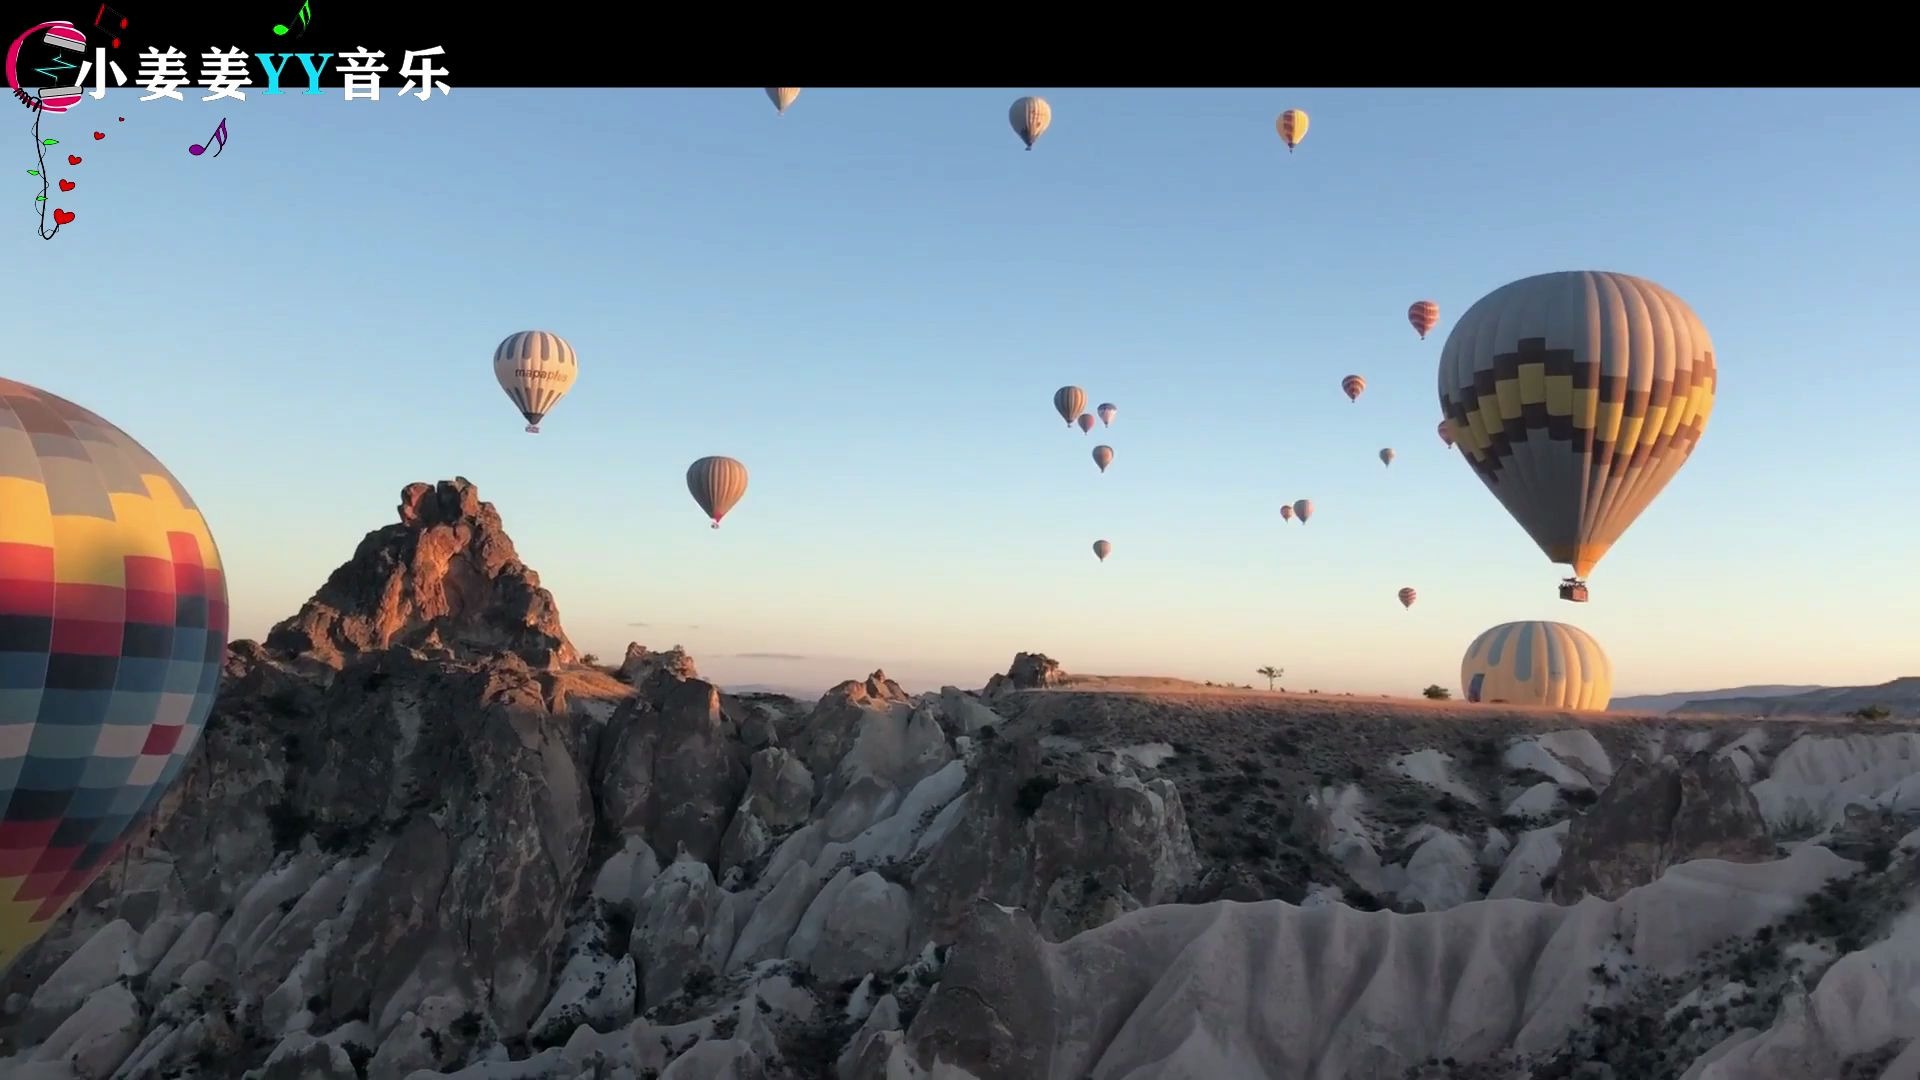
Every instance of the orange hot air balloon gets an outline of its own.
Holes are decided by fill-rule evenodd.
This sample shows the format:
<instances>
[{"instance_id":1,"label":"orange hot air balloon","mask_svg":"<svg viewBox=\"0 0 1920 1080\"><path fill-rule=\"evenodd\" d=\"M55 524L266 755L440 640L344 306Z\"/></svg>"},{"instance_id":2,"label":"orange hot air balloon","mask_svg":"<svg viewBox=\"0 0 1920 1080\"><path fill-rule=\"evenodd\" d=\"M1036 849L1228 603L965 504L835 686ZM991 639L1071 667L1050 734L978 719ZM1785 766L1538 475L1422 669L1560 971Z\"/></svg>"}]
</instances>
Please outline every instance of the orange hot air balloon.
<instances>
[{"instance_id":1,"label":"orange hot air balloon","mask_svg":"<svg viewBox=\"0 0 1920 1080\"><path fill-rule=\"evenodd\" d=\"M1417 593L1413 588L1409 587L1399 589L1398 597L1404 608L1411 608L1417 597Z\"/></svg>"},{"instance_id":2,"label":"orange hot air balloon","mask_svg":"<svg viewBox=\"0 0 1920 1080\"><path fill-rule=\"evenodd\" d=\"M1114 459L1114 450L1109 446L1101 445L1094 448L1092 455L1094 461L1103 474L1107 468Z\"/></svg>"},{"instance_id":3,"label":"orange hot air balloon","mask_svg":"<svg viewBox=\"0 0 1920 1080\"><path fill-rule=\"evenodd\" d=\"M1299 109L1287 109L1276 120L1276 129L1291 153L1298 143L1303 140L1308 130L1309 120L1307 113Z\"/></svg>"},{"instance_id":4,"label":"orange hot air balloon","mask_svg":"<svg viewBox=\"0 0 1920 1080\"><path fill-rule=\"evenodd\" d=\"M1341 383L1342 390L1352 401L1357 403L1357 399L1364 391L1366 387L1366 381L1361 375L1353 374L1345 377Z\"/></svg>"},{"instance_id":5,"label":"orange hot air balloon","mask_svg":"<svg viewBox=\"0 0 1920 1080\"><path fill-rule=\"evenodd\" d=\"M1077 418L1076 423L1084 433L1090 432L1095 424L1095 419L1092 414L1086 413L1082 413Z\"/></svg>"},{"instance_id":6,"label":"orange hot air balloon","mask_svg":"<svg viewBox=\"0 0 1920 1080\"><path fill-rule=\"evenodd\" d=\"M1408 310L1408 319L1423 341L1439 320L1438 304L1430 300L1423 300L1413 303Z\"/></svg>"}]
</instances>

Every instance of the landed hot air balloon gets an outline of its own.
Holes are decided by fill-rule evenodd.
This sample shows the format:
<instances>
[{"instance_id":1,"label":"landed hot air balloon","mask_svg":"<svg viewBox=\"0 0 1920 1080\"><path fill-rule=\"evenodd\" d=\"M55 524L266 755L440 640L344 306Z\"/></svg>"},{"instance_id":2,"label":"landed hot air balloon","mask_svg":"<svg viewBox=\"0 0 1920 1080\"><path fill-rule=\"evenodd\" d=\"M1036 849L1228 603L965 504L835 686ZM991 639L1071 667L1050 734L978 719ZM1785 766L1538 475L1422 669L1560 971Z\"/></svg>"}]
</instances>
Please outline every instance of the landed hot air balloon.
<instances>
[{"instance_id":1,"label":"landed hot air balloon","mask_svg":"<svg viewBox=\"0 0 1920 1080\"><path fill-rule=\"evenodd\" d=\"M1114 459L1114 450L1109 446L1101 445L1095 447L1091 453L1094 461L1103 474L1107 468Z\"/></svg>"},{"instance_id":2,"label":"landed hot air balloon","mask_svg":"<svg viewBox=\"0 0 1920 1080\"><path fill-rule=\"evenodd\" d=\"M1076 386L1064 386L1057 390L1053 398L1053 405L1070 427L1074 424L1076 416L1084 410L1086 395L1083 389Z\"/></svg>"},{"instance_id":3,"label":"landed hot air balloon","mask_svg":"<svg viewBox=\"0 0 1920 1080\"><path fill-rule=\"evenodd\" d=\"M802 88L765 88L765 92L776 108L779 114L783 115L800 94Z\"/></svg>"},{"instance_id":4,"label":"landed hot air balloon","mask_svg":"<svg viewBox=\"0 0 1920 1080\"><path fill-rule=\"evenodd\" d=\"M695 500L712 521L712 528L718 529L723 518L739 501L747 490L748 478L746 467L737 460L722 456L709 456L697 460L689 467L686 478L689 490Z\"/></svg>"},{"instance_id":5,"label":"landed hot air balloon","mask_svg":"<svg viewBox=\"0 0 1920 1080\"><path fill-rule=\"evenodd\" d=\"M1379 451L1378 455L1384 466L1389 466L1396 456L1395 452L1390 448L1384 448Z\"/></svg>"},{"instance_id":6,"label":"landed hot air balloon","mask_svg":"<svg viewBox=\"0 0 1920 1080\"><path fill-rule=\"evenodd\" d=\"M1279 510L1283 520L1292 520L1295 515L1294 509L1292 505L1283 504Z\"/></svg>"},{"instance_id":7,"label":"landed hot air balloon","mask_svg":"<svg viewBox=\"0 0 1920 1080\"><path fill-rule=\"evenodd\" d=\"M1521 621L1500 624L1479 635L1468 648L1461 667L1462 692L1467 701L1601 711L1609 704L1613 674L1610 661L1595 640L1583 630L1567 624L1548 621Z\"/></svg>"},{"instance_id":8,"label":"landed hot air balloon","mask_svg":"<svg viewBox=\"0 0 1920 1080\"><path fill-rule=\"evenodd\" d=\"M1095 423L1094 417L1088 413L1083 413L1078 416L1076 422L1083 433L1090 432Z\"/></svg>"},{"instance_id":9,"label":"landed hot air balloon","mask_svg":"<svg viewBox=\"0 0 1920 1080\"><path fill-rule=\"evenodd\" d=\"M1398 592L1398 597L1404 608L1410 608L1417 598L1416 590L1410 587L1403 587Z\"/></svg>"},{"instance_id":10,"label":"landed hot air balloon","mask_svg":"<svg viewBox=\"0 0 1920 1080\"><path fill-rule=\"evenodd\" d=\"M1299 109L1289 109L1281 113L1276 122L1276 128L1280 136L1291 153L1298 143L1303 140L1308 130L1309 120L1307 113Z\"/></svg>"},{"instance_id":11,"label":"landed hot air balloon","mask_svg":"<svg viewBox=\"0 0 1920 1080\"><path fill-rule=\"evenodd\" d=\"M1430 300L1422 300L1410 305L1407 318L1422 340L1437 323L1439 318L1438 304Z\"/></svg>"},{"instance_id":12,"label":"landed hot air balloon","mask_svg":"<svg viewBox=\"0 0 1920 1080\"><path fill-rule=\"evenodd\" d=\"M1097 407L1097 412L1104 426L1110 426L1117 415L1117 406L1111 403L1103 403Z\"/></svg>"},{"instance_id":13,"label":"landed hot air balloon","mask_svg":"<svg viewBox=\"0 0 1920 1080\"><path fill-rule=\"evenodd\" d=\"M548 331L530 330L509 335L496 349L492 363L497 380L528 422L526 431L538 434L540 421L568 391L577 379L578 365L574 350L564 339Z\"/></svg>"},{"instance_id":14,"label":"landed hot air balloon","mask_svg":"<svg viewBox=\"0 0 1920 1080\"><path fill-rule=\"evenodd\" d=\"M1014 130L1024 143L1028 151L1032 150L1035 143L1050 126L1051 118L1050 105L1043 99L1036 96L1026 96L1015 101L1009 111L1009 120Z\"/></svg>"},{"instance_id":15,"label":"landed hot air balloon","mask_svg":"<svg viewBox=\"0 0 1920 1080\"><path fill-rule=\"evenodd\" d=\"M1453 447L1455 441L1453 435L1451 422L1443 419L1437 424L1437 431L1444 444L1449 448Z\"/></svg>"},{"instance_id":16,"label":"landed hot air balloon","mask_svg":"<svg viewBox=\"0 0 1920 1080\"><path fill-rule=\"evenodd\" d=\"M1552 562L1568 564L1574 573L1559 588L1563 600L1586 601L1585 577L1686 462L1704 431L1717 390L1717 363L1708 331L1683 300L1651 281L1613 272L1579 271L1544 274L1509 283L1473 304L1450 331L1438 367L1438 394L1463 458Z\"/></svg>"},{"instance_id":17,"label":"landed hot air balloon","mask_svg":"<svg viewBox=\"0 0 1920 1080\"><path fill-rule=\"evenodd\" d=\"M1099 560L1104 562L1112 550L1112 545L1104 539L1096 541L1092 546L1093 550Z\"/></svg>"},{"instance_id":18,"label":"landed hot air balloon","mask_svg":"<svg viewBox=\"0 0 1920 1080\"><path fill-rule=\"evenodd\" d=\"M1358 397L1363 393L1366 387L1366 380L1361 376L1356 374L1346 376L1341 383L1342 390L1351 401L1357 402Z\"/></svg>"},{"instance_id":19,"label":"landed hot air balloon","mask_svg":"<svg viewBox=\"0 0 1920 1080\"><path fill-rule=\"evenodd\" d=\"M1313 510L1313 505L1311 501L1306 499L1300 499L1293 504L1293 510L1303 525L1309 520Z\"/></svg>"},{"instance_id":20,"label":"landed hot air balloon","mask_svg":"<svg viewBox=\"0 0 1920 1080\"><path fill-rule=\"evenodd\" d=\"M0 589L0 837L0 973L46 932L144 824L192 755L216 696L227 642L229 602L221 559L205 519L180 482L140 444L104 419L69 401L20 383L0 380Z\"/></svg>"}]
</instances>

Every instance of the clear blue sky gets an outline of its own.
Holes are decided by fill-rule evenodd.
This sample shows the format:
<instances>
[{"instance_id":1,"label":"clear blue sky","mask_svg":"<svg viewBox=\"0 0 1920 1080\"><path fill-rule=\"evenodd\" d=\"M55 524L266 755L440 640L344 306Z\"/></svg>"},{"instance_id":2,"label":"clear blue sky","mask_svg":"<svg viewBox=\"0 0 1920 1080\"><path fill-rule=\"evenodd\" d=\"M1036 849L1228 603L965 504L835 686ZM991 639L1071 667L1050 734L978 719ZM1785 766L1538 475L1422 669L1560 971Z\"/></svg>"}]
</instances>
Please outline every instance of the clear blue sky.
<instances>
[{"instance_id":1,"label":"clear blue sky","mask_svg":"<svg viewBox=\"0 0 1920 1080\"><path fill-rule=\"evenodd\" d=\"M1477 631L1508 618L1564 618L1594 633L1615 661L1617 693L1769 682L1864 683L1920 672L1920 591L1910 574L1917 526L1915 296L1920 294L1920 96L1910 91L809 90L780 118L759 90L505 91L460 87L447 97L345 102L338 95L143 103L129 90L47 120L44 132L87 158L58 204L80 215L50 243L32 235L30 177L16 173L13 376L70 397L112 419L168 462L205 509L230 571L235 634L255 637L299 606L414 481L466 475L495 503L583 649L682 643L720 680L820 687L881 665L910 685L978 684L1020 649L1046 650L1071 670L1255 682L1262 663L1284 665L1288 686L1403 693L1457 681L1460 653ZM1536 272L1605 268L1653 278L1690 302L1715 337L1723 385L1700 451L1593 574L1592 604L1558 602L1554 567L1435 433L1437 355L1454 317L1495 286ZM583 375L537 436L529 436L489 370L495 343L526 328L553 329L576 346ZM688 462L718 452L748 463L752 489L721 530L710 531L683 486ZM1121 407L1113 430L1067 431L1049 403L1066 382ZM1023 153L1005 113L1027 91L1051 101L1055 125ZM1312 131L1290 157L1273 131L1277 112L1307 108ZM1443 324L1421 343L1404 314L1421 297L1439 301ZM224 115L233 140L218 159L186 154ZM1283 524L1277 507L1302 496L1317 503L1311 525ZM1357 406L1338 390L1349 371L1370 383ZM1103 477L1088 454L1102 440L1118 453ZM15 164L32 167L22 113Z\"/></svg>"}]
</instances>

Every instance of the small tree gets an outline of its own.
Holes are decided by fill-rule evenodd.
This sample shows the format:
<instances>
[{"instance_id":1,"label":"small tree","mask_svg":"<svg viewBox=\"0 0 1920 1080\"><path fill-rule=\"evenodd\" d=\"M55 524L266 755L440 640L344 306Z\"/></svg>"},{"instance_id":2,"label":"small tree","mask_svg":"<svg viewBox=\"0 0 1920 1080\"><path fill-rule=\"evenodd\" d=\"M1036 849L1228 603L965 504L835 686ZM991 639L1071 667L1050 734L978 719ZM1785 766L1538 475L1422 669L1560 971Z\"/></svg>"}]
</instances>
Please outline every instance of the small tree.
<instances>
[{"instance_id":1,"label":"small tree","mask_svg":"<svg viewBox=\"0 0 1920 1080\"><path fill-rule=\"evenodd\" d=\"M1853 711L1850 715L1856 719L1864 721L1876 721L1886 719L1890 714L1890 710L1883 705L1873 704Z\"/></svg>"},{"instance_id":2,"label":"small tree","mask_svg":"<svg viewBox=\"0 0 1920 1080\"><path fill-rule=\"evenodd\" d=\"M1284 674L1284 669L1271 665L1257 669L1257 674L1266 677L1269 681L1269 690L1273 691L1275 681Z\"/></svg>"},{"instance_id":3,"label":"small tree","mask_svg":"<svg viewBox=\"0 0 1920 1080\"><path fill-rule=\"evenodd\" d=\"M1423 693L1426 698L1433 700L1448 700L1451 696L1450 690L1438 684L1432 684L1424 689Z\"/></svg>"}]
</instances>

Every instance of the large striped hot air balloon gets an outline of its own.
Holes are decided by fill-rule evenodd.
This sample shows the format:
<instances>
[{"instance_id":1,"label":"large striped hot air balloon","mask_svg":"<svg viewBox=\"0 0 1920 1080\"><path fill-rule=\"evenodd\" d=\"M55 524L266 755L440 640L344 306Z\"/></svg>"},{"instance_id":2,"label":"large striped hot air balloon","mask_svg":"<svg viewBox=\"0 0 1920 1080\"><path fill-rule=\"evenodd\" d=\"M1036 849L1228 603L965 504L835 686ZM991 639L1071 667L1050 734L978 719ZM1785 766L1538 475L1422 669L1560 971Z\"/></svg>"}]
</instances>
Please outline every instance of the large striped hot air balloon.
<instances>
[{"instance_id":1,"label":"large striped hot air balloon","mask_svg":"<svg viewBox=\"0 0 1920 1080\"><path fill-rule=\"evenodd\" d=\"M1009 122L1029 152L1051 124L1051 108L1044 99L1036 96L1026 96L1015 101L1009 111Z\"/></svg>"},{"instance_id":2,"label":"large striped hot air balloon","mask_svg":"<svg viewBox=\"0 0 1920 1080\"><path fill-rule=\"evenodd\" d=\"M711 520L713 529L718 529L723 518L739 501L747 490L748 476L746 467L738 460L722 456L709 456L696 460L687 471L687 485L692 496Z\"/></svg>"},{"instance_id":3,"label":"large striped hot air balloon","mask_svg":"<svg viewBox=\"0 0 1920 1080\"><path fill-rule=\"evenodd\" d=\"M1063 386L1057 390L1053 397L1053 405L1070 427L1074 424L1076 418L1084 409L1086 402L1086 393L1078 386Z\"/></svg>"},{"instance_id":4,"label":"large striped hot air balloon","mask_svg":"<svg viewBox=\"0 0 1920 1080\"><path fill-rule=\"evenodd\" d=\"M1438 304L1430 300L1421 300L1411 305L1408 311L1408 319L1423 341L1427 334L1437 324L1439 316Z\"/></svg>"},{"instance_id":5,"label":"large striped hot air balloon","mask_svg":"<svg viewBox=\"0 0 1920 1080\"><path fill-rule=\"evenodd\" d=\"M1595 640L1583 630L1567 624L1548 621L1521 621L1500 624L1479 635L1468 648L1461 667L1462 692L1467 701L1589 710L1605 710L1610 698L1613 673L1610 661Z\"/></svg>"},{"instance_id":6,"label":"large striped hot air balloon","mask_svg":"<svg viewBox=\"0 0 1920 1080\"><path fill-rule=\"evenodd\" d=\"M1293 509L1296 517L1304 524L1308 521L1313 511L1313 505L1310 499L1300 499L1293 504Z\"/></svg>"},{"instance_id":7,"label":"large striped hot air balloon","mask_svg":"<svg viewBox=\"0 0 1920 1080\"><path fill-rule=\"evenodd\" d=\"M771 88L764 88L767 95L776 108L778 113L783 115L800 94L802 88Z\"/></svg>"},{"instance_id":8,"label":"large striped hot air balloon","mask_svg":"<svg viewBox=\"0 0 1920 1080\"><path fill-rule=\"evenodd\" d=\"M1111 403L1102 403L1096 410L1104 426L1110 426L1117 415L1117 406Z\"/></svg>"},{"instance_id":9,"label":"large striped hot air balloon","mask_svg":"<svg viewBox=\"0 0 1920 1080\"><path fill-rule=\"evenodd\" d=\"M1095 424L1095 420L1092 414L1088 413L1082 413L1077 418L1076 422L1083 433L1089 433Z\"/></svg>"},{"instance_id":10,"label":"large striped hot air balloon","mask_svg":"<svg viewBox=\"0 0 1920 1080\"><path fill-rule=\"evenodd\" d=\"M1106 540L1098 540L1092 545L1093 551L1099 560L1104 562L1112 550L1112 545Z\"/></svg>"},{"instance_id":11,"label":"large striped hot air balloon","mask_svg":"<svg viewBox=\"0 0 1920 1080\"><path fill-rule=\"evenodd\" d=\"M548 331L530 330L509 335L495 350L493 364L497 380L528 422L526 431L538 434L540 421L568 391L577 379L578 365L574 350L564 339Z\"/></svg>"},{"instance_id":12,"label":"large striped hot air balloon","mask_svg":"<svg viewBox=\"0 0 1920 1080\"><path fill-rule=\"evenodd\" d=\"M1341 383L1341 389L1351 401L1357 402L1358 397L1363 393L1366 387L1366 381L1362 376L1355 374L1344 377Z\"/></svg>"},{"instance_id":13,"label":"large striped hot air balloon","mask_svg":"<svg viewBox=\"0 0 1920 1080\"><path fill-rule=\"evenodd\" d=\"M1103 474L1114 459L1114 450L1109 446L1101 445L1095 447L1091 453L1094 461Z\"/></svg>"},{"instance_id":14,"label":"large striped hot air balloon","mask_svg":"<svg viewBox=\"0 0 1920 1080\"><path fill-rule=\"evenodd\" d=\"M0 378L0 972L37 939L97 876L148 817L184 767L202 731L218 688L228 631L227 592L221 559L205 519L177 478L126 433L71 401Z\"/></svg>"},{"instance_id":15,"label":"large striped hot air balloon","mask_svg":"<svg viewBox=\"0 0 1920 1080\"><path fill-rule=\"evenodd\" d=\"M1585 577L1686 462L1704 431L1717 390L1717 365L1711 340L1703 324L1680 298L1651 281L1616 272L1584 271L1540 274L1505 285L1473 304L1450 331L1438 365L1438 390L1443 413L1451 420L1456 446L1488 488L1552 562L1568 564L1574 573L1559 589L1564 600L1586 600Z\"/></svg>"},{"instance_id":16,"label":"large striped hot air balloon","mask_svg":"<svg viewBox=\"0 0 1920 1080\"><path fill-rule=\"evenodd\" d=\"M1276 122L1276 129L1290 152L1303 140L1308 130L1309 120L1307 113L1299 109L1289 109L1281 113Z\"/></svg>"},{"instance_id":17,"label":"large striped hot air balloon","mask_svg":"<svg viewBox=\"0 0 1920 1080\"><path fill-rule=\"evenodd\" d=\"M1417 598L1417 591L1410 587L1403 587L1398 592L1398 598L1405 608L1410 608Z\"/></svg>"}]
</instances>

